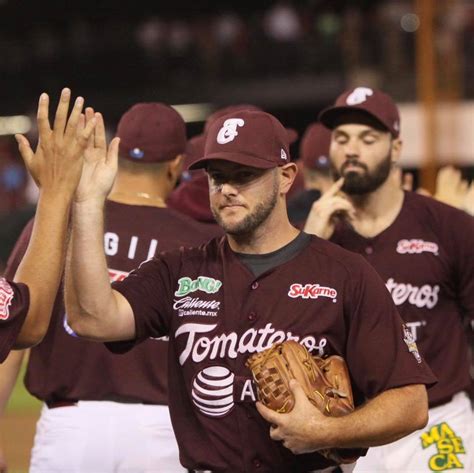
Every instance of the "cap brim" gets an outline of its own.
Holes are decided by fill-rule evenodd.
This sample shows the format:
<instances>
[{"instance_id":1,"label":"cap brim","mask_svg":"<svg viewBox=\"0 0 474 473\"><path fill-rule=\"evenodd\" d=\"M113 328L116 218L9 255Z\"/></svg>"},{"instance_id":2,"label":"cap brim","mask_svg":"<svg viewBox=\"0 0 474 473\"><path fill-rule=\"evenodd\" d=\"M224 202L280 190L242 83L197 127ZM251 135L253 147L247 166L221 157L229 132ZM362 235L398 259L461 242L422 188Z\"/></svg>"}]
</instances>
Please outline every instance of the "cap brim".
<instances>
[{"instance_id":1,"label":"cap brim","mask_svg":"<svg viewBox=\"0 0 474 473\"><path fill-rule=\"evenodd\" d=\"M259 158L255 156L236 153L224 152L217 153L213 153L203 157L193 162L188 168L190 170L202 168L206 167L209 161L217 160L228 161L250 167L262 169L269 169L278 167L277 163Z\"/></svg>"},{"instance_id":2,"label":"cap brim","mask_svg":"<svg viewBox=\"0 0 474 473\"><path fill-rule=\"evenodd\" d=\"M376 121L385 130L390 131L388 127L374 114L367 110L356 106L333 106L325 109L320 112L318 116L318 120L324 125L331 130L335 128L339 123L339 118L344 114L348 112L355 112L360 113Z\"/></svg>"}]
</instances>

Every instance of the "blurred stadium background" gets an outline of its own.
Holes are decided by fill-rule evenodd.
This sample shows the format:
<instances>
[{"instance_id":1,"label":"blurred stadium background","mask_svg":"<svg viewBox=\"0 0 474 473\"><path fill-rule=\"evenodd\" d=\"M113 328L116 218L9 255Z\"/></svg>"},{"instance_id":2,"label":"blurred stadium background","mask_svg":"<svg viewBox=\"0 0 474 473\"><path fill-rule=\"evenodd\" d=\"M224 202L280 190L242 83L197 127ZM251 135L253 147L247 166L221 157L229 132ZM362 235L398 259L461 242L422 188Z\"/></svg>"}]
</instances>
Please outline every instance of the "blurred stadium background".
<instances>
[{"instance_id":1,"label":"blurred stadium background","mask_svg":"<svg viewBox=\"0 0 474 473\"><path fill-rule=\"evenodd\" d=\"M233 103L253 103L272 113L302 134L307 124L344 89L354 85L377 87L391 94L400 103L404 144L402 166L415 174L415 184L433 190L437 169L444 164L452 164L461 169L465 178L471 180L474 175L474 0L310 0L245 2L184 0L157 2L100 0L75 2L0 0L0 86L3 91L0 112L0 275L19 232L35 210L36 188L29 180L16 148L13 133L20 132L35 140L34 118L37 98L44 90L56 98L64 85L70 87L75 95L84 95L87 104L104 113L111 136L121 114L133 103L141 101L162 101L175 105L187 122L189 136L201 132L205 118L215 109ZM12 473L26 472L39 403L26 394L20 380L0 430ZM293 158L297 159L298 140L292 147Z\"/></svg>"}]
</instances>

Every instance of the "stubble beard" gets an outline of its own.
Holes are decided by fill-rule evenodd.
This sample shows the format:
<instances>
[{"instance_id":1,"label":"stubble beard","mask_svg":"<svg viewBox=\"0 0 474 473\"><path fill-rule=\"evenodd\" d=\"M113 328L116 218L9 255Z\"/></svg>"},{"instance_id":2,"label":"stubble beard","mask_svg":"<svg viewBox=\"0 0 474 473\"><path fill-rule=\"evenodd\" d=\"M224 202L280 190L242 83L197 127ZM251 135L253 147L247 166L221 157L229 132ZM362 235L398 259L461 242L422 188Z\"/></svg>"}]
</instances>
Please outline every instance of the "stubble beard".
<instances>
[{"instance_id":1,"label":"stubble beard","mask_svg":"<svg viewBox=\"0 0 474 473\"><path fill-rule=\"evenodd\" d=\"M217 223L224 229L225 233L229 234L235 237L242 237L250 235L263 223L267 220L269 216L272 212L276 205L278 197L278 183L275 178L271 194L270 194L263 201L259 202L251 213L244 217L241 221L233 223L228 223L223 219L222 219L218 210L214 207L210 208Z\"/></svg>"}]
</instances>

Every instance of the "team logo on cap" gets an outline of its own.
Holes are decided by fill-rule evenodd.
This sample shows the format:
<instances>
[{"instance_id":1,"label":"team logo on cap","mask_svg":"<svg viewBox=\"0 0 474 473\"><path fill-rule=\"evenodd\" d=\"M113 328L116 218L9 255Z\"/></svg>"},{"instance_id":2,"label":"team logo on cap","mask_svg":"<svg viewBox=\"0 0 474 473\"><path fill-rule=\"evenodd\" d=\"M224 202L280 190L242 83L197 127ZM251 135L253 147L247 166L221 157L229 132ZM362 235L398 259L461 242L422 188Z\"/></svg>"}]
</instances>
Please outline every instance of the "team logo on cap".
<instances>
[{"instance_id":1,"label":"team logo on cap","mask_svg":"<svg viewBox=\"0 0 474 473\"><path fill-rule=\"evenodd\" d=\"M145 154L144 151L139 148L133 148L133 149L129 151L129 154L132 158L137 159L141 159L143 158Z\"/></svg>"},{"instance_id":2,"label":"team logo on cap","mask_svg":"<svg viewBox=\"0 0 474 473\"><path fill-rule=\"evenodd\" d=\"M287 154L283 148L281 148L281 159L286 160L288 159Z\"/></svg>"},{"instance_id":3,"label":"team logo on cap","mask_svg":"<svg viewBox=\"0 0 474 473\"><path fill-rule=\"evenodd\" d=\"M232 118L225 120L221 128L218 133L217 138L217 142L220 144L225 144L233 141L238 134L237 127L242 127L245 123L243 119L239 118Z\"/></svg>"},{"instance_id":4,"label":"team logo on cap","mask_svg":"<svg viewBox=\"0 0 474 473\"><path fill-rule=\"evenodd\" d=\"M346 102L347 104L353 106L353 105L357 105L366 101L368 97L373 95L373 90L369 88L365 87L358 87L353 90L353 92L347 97Z\"/></svg>"}]
</instances>

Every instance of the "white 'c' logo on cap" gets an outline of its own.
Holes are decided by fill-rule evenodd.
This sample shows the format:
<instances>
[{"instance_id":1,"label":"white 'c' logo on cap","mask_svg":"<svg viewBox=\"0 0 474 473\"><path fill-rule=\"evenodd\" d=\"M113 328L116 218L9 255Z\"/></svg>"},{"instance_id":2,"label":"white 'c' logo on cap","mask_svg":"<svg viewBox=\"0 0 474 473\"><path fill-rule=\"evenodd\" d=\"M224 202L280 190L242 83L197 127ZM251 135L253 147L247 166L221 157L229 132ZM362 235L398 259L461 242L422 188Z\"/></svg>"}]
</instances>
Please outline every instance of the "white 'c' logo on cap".
<instances>
[{"instance_id":1,"label":"white 'c' logo on cap","mask_svg":"<svg viewBox=\"0 0 474 473\"><path fill-rule=\"evenodd\" d=\"M373 90L369 88L365 87L356 87L351 94L347 97L346 102L349 105L356 105L362 103L366 101L368 97L373 95Z\"/></svg>"},{"instance_id":2,"label":"white 'c' logo on cap","mask_svg":"<svg viewBox=\"0 0 474 473\"><path fill-rule=\"evenodd\" d=\"M220 144L225 144L234 140L234 139L238 134L237 128L238 126L242 127L245 123L243 119L239 118L232 118L225 120L222 127L219 131L217 135L217 142Z\"/></svg>"}]
</instances>

